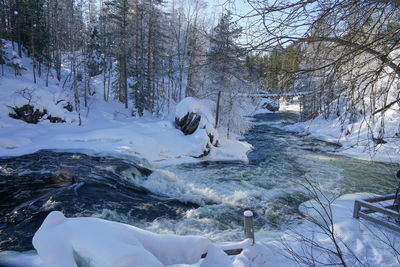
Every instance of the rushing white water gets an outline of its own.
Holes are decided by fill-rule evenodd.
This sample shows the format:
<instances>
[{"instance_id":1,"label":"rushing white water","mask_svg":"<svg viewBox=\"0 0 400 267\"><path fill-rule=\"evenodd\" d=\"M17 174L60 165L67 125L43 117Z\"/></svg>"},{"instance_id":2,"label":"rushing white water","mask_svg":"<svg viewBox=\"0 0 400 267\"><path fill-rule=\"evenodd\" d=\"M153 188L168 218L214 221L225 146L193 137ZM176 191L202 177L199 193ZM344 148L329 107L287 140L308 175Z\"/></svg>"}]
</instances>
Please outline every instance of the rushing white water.
<instances>
[{"instance_id":1,"label":"rushing white water","mask_svg":"<svg viewBox=\"0 0 400 267\"><path fill-rule=\"evenodd\" d=\"M0 249L23 251L32 249L31 239L46 215L53 210L60 210L69 217L92 216L126 223L158 233L194 234L208 237L213 241L238 241L243 239L243 212L248 209L254 213L257 235L271 235L282 231L301 221L302 216L298 209L299 204L309 199L303 186L306 180L318 185L326 193L332 195L359 192L368 192L380 194L393 192L398 184L394 176L398 166L394 164L374 163L338 156L334 152L340 148L336 145L286 131L283 126L296 120L296 116L292 114L265 114L256 116L255 125L244 138L255 147L249 155L249 163L235 162L209 162L176 165L160 168L152 167L137 159L119 158L103 156L91 156L75 153L44 151L16 158L0 159L0 181L2 185L0 189L0 241Z\"/></svg>"},{"instance_id":2,"label":"rushing white water","mask_svg":"<svg viewBox=\"0 0 400 267\"><path fill-rule=\"evenodd\" d=\"M283 126L291 116L269 114L258 116L258 122L245 139L256 147L249 156L250 164L235 162L210 162L199 164L188 164L173 166L161 169L153 169L153 173L148 177L138 176L127 178L134 184L145 188L152 193L188 203L195 203L200 206L185 211L179 220L172 220L161 216L153 221L136 222L125 218L128 222L159 233L195 234L207 236L215 241L241 240L242 236L243 211L248 209L255 213L255 222L257 230L268 231L280 231L303 219L297 208L299 204L309 199L303 186L306 179L317 184L326 194L335 195L363 191L378 193L387 193L394 189L396 182L392 174L396 167L389 164L367 162L338 156L333 153L339 146L282 130Z\"/></svg>"}]
</instances>

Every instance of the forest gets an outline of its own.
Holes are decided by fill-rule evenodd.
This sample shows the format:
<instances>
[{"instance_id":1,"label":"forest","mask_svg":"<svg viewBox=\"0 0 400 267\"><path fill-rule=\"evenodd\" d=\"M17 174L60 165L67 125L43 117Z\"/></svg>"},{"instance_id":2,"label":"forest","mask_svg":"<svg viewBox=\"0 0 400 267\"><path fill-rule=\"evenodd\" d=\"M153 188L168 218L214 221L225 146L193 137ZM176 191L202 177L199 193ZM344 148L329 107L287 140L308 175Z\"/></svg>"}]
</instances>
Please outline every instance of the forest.
<instances>
[{"instance_id":1,"label":"forest","mask_svg":"<svg viewBox=\"0 0 400 267\"><path fill-rule=\"evenodd\" d=\"M170 113L175 104L187 96L207 97L221 90L226 91L234 82L236 90L249 79L244 62L245 52L236 42L242 31L229 12L223 15L219 20L218 25L207 25L204 13L206 3L199 1L174 1L170 3L159 1L122 0L104 1L74 1L42 0L21 1L1 1L0 36L3 40L11 40L16 47L20 58L22 49L26 49L33 61L33 72L35 76L48 78L54 68L56 77L63 85L70 84L75 96L75 109L78 113L80 105L87 106L87 102L93 93L91 86L91 78L101 75L103 82L104 102L111 97L119 100L127 108L132 108L132 116L142 116L145 111L153 114ZM63 63L70 71L67 77L61 77L61 71ZM0 62L5 63L6 54L2 53ZM237 94L233 90L227 94Z\"/></svg>"},{"instance_id":2,"label":"forest","mask_svg":"<svg viewBox=\"0 0 400 267\"><path fill-rule=\"evenodd\" d=\"M152 114L163 114L172 112L176 103L188 96L216 99L221 91L221 120L226 128L229 120L238 108L238 93L263 91L271 93L311 92L301 99L303 121L322 114L327 118L334 113L344 121L353 122L368 118L381 123L381 130L371 132L374 138L382 140L384 129L384 112L400 100L397 80L399 73L399 6L397 1L352 1L348 0L332 1L274 1L273 3L249 0L238 4L233 1L226 1L213 22L209 14L210 4L199 0L188 1L182 0L165 1L155 0L66 0L1 0L0 5L0 37L4 40L11 40L21 58L22 48L33 58L33 77L45 77L46 81L54 68L56 77L65 87L67 82L75 96L75 110L79 113L80 105L86 105L93 92L90 80L97 76L102 77L104 102L113 97L132 110L132 116L142 116L146 111ZM7 55L0 49L0 61L3 73ZM61 77L62 64L69 69L68 77Z\"/></svg>"}]
</instances>

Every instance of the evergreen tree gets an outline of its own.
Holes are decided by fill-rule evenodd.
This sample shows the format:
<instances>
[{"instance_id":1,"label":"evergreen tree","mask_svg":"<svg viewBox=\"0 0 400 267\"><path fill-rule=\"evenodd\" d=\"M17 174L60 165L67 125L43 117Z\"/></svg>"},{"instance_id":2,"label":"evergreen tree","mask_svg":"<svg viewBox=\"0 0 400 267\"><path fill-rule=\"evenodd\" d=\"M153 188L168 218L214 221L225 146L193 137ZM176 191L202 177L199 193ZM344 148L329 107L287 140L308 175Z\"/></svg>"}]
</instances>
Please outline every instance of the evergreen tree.
<instances>
[{"instance_id":1,"label":"evergreen tree","mask_svg":"<svg viewBox=\"0 0 400 267\"><path fill-rule=\"evenodd\" d=\"M216 112L216 126L217 128L221 117L221 124L227 128L227 136L229 137L230 132L239 132L246 127L240 115L237 113L239 104L237 96L243 86L243 66L242 59L244 55L244 50L236 44L237 41L241 34L242 30L232 19L231 13L228 12L222 15L217 26L213 30L210 41L210 50L208 55L209 67L212 78L211 85L218 93Z\"/></svg>"},{"instance_id":2,"label":"evergreen tree","mask_svg":"<svg viewBox=\"0 0 400 267\"><path fill-rule=\"evenodd\" d=\"M110 22L110 16L108 15L110 12L110 7L102 1L101 6L99 20L99 27L100 51L102 56L103 84L103 92L104 100L108 101L110 94L111 77L113 64L112 63L113 59L112 58L113 39L111 30L112 26Z\"/></svg>"},{"instance_id":3,"label":"evergreen tree","mask_svg":"<svg viewBox=\"0 0 400 267\"><path fill-rule=\"evenodd\" d=\"M222 15L217 26L213 30L210 40L210 50L208 55L210 71L213 73L213 84L216 89L221 90L228 88L232 80L239 78L242 66L241 58L244 56L244 51L235 43L240 36L243 29L236 24L236 23L232 21L232 16L230 12Z\"/></svg>"},{"instance_id":4,"label":"evergreen tree","mask_svg":"<svg viewBox=\"0 0 400 267\"><path fill-rule=\"evenodd\" d=\"M131 4L129 0L113 0L105 3L109 6L111 13L109 15L114 25L114 34L113 39L115 43L114 50L115 55L117 63L115 70L118 78L114 81L113 85L115 96L118 100L125 104L125 107L128 108L128 69L129 55L128 46L130 42L129 25L130 27Z\"/></svg>"},{"instance_id":5,"label":"evergreen tree","mask_svg":"<svg viewBox=\"0 0 400 267\"><path fill-rule=\"evenodd\" d=\"M135 31L134 36L134 50L131 51L133 55L130 62L133 78L133 82L130 86L133 92L132 97L139 115L143 115L144 110L157 113L161 108L162 96L164 92L163 80L167 66L165 52L166 43L167 41L164 28L165 22L165 18L164 14L158 6L162 1L152 0L140 2L136 0L134 5L135 11L134 27Z\"/></svg>"},{"instance_id":6,"label":"evergreen tree","mask_svg":"<svg viewBox=\"0 0 400 267\"><path fill-rule=\"evenodd\" d=\"M98 25L96 24L90 24L89 27L89 39L86 48L86 53L88 72L89 76L92 77L96 76L102 73L103 71L103 60L101 52L101 45L99 36Z\"/></svg>"}]
</instances>

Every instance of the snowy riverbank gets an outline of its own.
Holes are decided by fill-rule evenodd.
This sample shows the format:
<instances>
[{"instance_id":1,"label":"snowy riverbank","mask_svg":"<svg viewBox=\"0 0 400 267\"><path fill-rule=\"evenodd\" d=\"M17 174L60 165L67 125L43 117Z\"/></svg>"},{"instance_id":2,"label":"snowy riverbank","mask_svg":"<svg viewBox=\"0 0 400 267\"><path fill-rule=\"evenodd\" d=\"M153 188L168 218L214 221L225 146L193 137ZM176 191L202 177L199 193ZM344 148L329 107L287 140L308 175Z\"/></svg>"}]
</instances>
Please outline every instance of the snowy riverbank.
<instances>
[{"instance_id":1,"label":"snowy riverbank","mask_svg":"<svg viewBox=\"0 0 400 267\"><path fill-rule=\"evenodd\" d=\"M361 120L349 125L348 123L347 128L355 129L349 135L342 131L343 126L340 118L334 118L324 119L322 115L312 120L297 123L285 126L286 130L296 132L302 134L309 135L317 139L332 143L340 144L341 148L337 152L342 155L363 160L393 163L400 162L400 139L398 136L400 129L400 106L396 105L391 109L386 111L385 118L386 118L385 127L387 136L393 136L393 138L387 138L384 143L378 143L372 139L369 127L373 123L370 121ZM298 104L294 104L286 105L282 102L280 111L285 111L300 112L300 108Z\"/></svg>"},{"instance_id":2,"label":"snowy riverbank","mask_svg":"<svg viewBox=\"0 0 400 267\"><path fill-rule=\"evenodd\" d=\"M204 143L192 136L186 136L176 128L172 119L160 119L149 117L137 119L130 116L128 111L122 108L116 109L119 105L118 103L97 103L93 102L87 118L83 118L83 123L81 127L74 123L64 123L54 124L44 121L37 124L28 124L22 121L12 119L8 117L8 110L2 112L0 120L1 125L0 142L0 156L16 156L35 152L42 149L46 149L84 152L88 154L114 155L119 157L130 156L143 158L156 165L165 165L192 162L198 162L202 160L234 160L247 161L246 155L251 147L249 144L232 139L221 138L219 147L214 147L209 156L198 159L194 158L202 153Z\"/></svg>"},{"instance_id":3,"label":"snowy riverbank","mask_svg":"<svg viewBox=\"0 0 400 267\"><path fill-rule=\"evenodd\" d=\"M313 258L316 262L335 263L339 262L339 258L327 251L333 248L333 244L329 237L313 224L307 222L294 226L291 230L284 233L256 232L256 243L253 247L250 242L214 244L205 238L192 236L185 237L172 235L155 234L127 225L94 218L65 218L60 212L53 212L48 217L36 234L33 242L39 254L35 252L0 252L0 264L8 266L36 267L43 266L74 266L75 262L95 264L95 266L107 266L111 262L119 264L113 266L241 266L294 266L295 263L286 250L285 243L305 260ZM343 195L332 203L333 227L345 261L351 266L358 266L359 262L371 266L398 266L399 234L383 228L379 228L368 222L352 218L352 209L354 200L368 196L368 194ZM319 220L316 210L318 206L312 200L299 206L301 211ZM227 256L221 250L240 246L243 250L238 256ZM311 240L322 247L308 246L304 239ZM202 261L199 256L208 251L207 257Z\"/></svg>"},{"instance_id":4,"label":"snowy riverbank","mask_svg":"<svg viewBox=\"0 0 400 267\"><path fill-rule=\"evenodd\" d=\"M44 77L37 79L37 83L33 84L33 77L31 69L32 60L24 55L18 61L25 70L21 70L21 75L15 76L13 68L5 67L5 75L0 78L0 156L17 156L31 153L44 149L71 151L80 151L89 154L115 155L121 157L130 156L143 158L155 165L165 165L213 160L232 160L247 161L247 153L252 147L244 142L238 141L238 137L226 138L226 133L220 132L219 147L214 147L209 155L200 159L196 158L203 153L204 140L199 140L199 136L190 135L186 136L174 126L174 111L168 117L162 118L146 114L140 118L132 117L132 109L125 109L123 104L110 98L108 102L103 101L102 81L98 79L92 79L93 96L89 97L87 108L81 102L81 115L82 125L78 127L79 119L77 112L67 110L67 104L72 108L75 102L67 81L65 90L62 88L63 80L59 82L50 75L49 86L46 88ZM29 104L42 113L45 109L48 113L36 124L27 123L23 121L10 118L8 113L13 112L13 107L20 107ZM48 115L61 118L66 123L51 123L46 119ZM7 54L15 54L12 50L11 43L6 42Z\"/></svg>"}]
</instances>

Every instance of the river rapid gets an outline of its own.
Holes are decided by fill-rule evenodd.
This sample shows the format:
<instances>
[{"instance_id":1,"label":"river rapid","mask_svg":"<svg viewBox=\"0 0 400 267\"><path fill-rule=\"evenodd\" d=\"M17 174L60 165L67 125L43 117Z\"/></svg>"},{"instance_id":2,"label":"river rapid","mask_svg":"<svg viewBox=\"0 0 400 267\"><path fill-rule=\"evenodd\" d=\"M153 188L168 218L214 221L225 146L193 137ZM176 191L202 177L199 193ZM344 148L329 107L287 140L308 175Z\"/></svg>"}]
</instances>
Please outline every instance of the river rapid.
<instances>
[{"instance_id":1,"label":"river rapid","mask_svg":"<svg viewBox=\"0 0 400 267\"><path fill-rule=\"evenodd\" d=\"M310 199L302 185L307 180L318 184L322 190L333 196L347 193L366 192L381 194L394 192L397 186L395 175L398 165L365 161L339 156L336 152L341 149L337 144L329 143L284 130L284 126L298 121L295 113L285 112L273 114L259 114L254 117L254 126L245 137L245 141L251 143L254 148L248 156L250 163L234 162L205 162L194 164L186 164L157 168L143 160L134 158L119 158L104 156L90 156L79 153L44 151L18 157L0 158L0 250L26 251L33 249L31 242L33 235L49 212L53 210L61 210L67 217L92 216L126 223L159 233L193 234L205 236L216 242L242 240L243 211L249 209L254 212L256 231L278 233L302 221L303 217L298 211L299 204Z\"/></svg>"}]
</instances>

